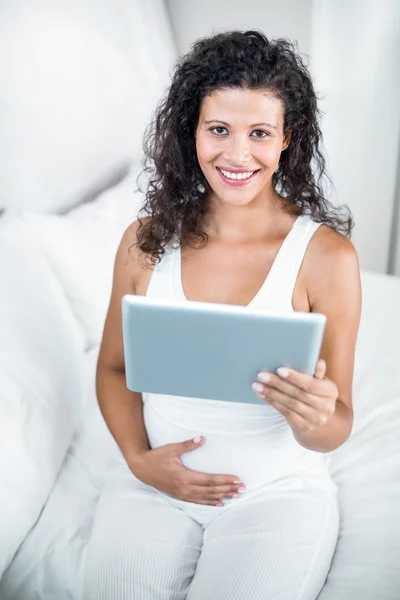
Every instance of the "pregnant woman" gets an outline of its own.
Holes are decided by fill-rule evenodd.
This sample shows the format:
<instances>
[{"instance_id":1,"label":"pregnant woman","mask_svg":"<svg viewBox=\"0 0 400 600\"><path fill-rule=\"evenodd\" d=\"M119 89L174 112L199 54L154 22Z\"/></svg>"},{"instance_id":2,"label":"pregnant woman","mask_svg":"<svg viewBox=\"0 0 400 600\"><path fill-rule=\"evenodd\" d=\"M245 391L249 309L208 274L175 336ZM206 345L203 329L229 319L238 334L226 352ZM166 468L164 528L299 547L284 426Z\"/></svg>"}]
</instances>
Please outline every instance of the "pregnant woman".
<instances>
[{"instance_id":1,"label":"pregnant woman","mask_svg":"<svg viewBox=\"0 0 400 600\"><path fill-rule=\"evenodd\" d=\"M149 175L144 214L125 231L116 256L112 292L97 366L97 395L102 414L122 453L111 469L98 504L86 563L85 598L96 600L315 600L326 580L336 546L339 524L336 488L327 468L327 454L347 441L353 425L352 390L354 354L360 316L361 297L358 258L349 236L353 222L349 213L328 203L322 187L325 171L316 97L308 70L293 45L285 39L269 40L258 31L231 31L199 40L177 65L169 89L146 136L146 170ZM328 317L321 352L314 376L284 368L272 373L261 371L252 391L266 402L253 405L131 392L126 388L121 319L121 296L126 294L247 306L248 310L321 312Z\"/></svg>"}]
</instances>

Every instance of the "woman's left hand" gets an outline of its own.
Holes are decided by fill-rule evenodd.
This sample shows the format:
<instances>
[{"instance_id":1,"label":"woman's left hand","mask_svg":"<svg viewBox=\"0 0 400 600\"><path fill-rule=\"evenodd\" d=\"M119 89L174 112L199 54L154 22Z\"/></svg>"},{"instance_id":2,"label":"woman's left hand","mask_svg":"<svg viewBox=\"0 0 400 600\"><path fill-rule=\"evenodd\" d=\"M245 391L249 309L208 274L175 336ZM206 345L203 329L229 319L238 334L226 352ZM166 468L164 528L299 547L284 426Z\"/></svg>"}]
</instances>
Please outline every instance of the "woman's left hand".
<instances>
[{"instance_id":1,"label":"woman's left hand","mask_svg":"<svg viewBox=\"0 0 400 600\"><path fill-rule=\"evenodd\" d=\"M279 411L285 418L292 430L301 431L312 431L325 424L329 418L335 411L338 394L338 389L335 383L325 376L326 364L323 359L319 359L317 363L314 376L284 367L279 368L275 374L264 371L259 373L257 382L253 386L253 390L259 398L266 401Z\"/></svg>"}]
</instances>

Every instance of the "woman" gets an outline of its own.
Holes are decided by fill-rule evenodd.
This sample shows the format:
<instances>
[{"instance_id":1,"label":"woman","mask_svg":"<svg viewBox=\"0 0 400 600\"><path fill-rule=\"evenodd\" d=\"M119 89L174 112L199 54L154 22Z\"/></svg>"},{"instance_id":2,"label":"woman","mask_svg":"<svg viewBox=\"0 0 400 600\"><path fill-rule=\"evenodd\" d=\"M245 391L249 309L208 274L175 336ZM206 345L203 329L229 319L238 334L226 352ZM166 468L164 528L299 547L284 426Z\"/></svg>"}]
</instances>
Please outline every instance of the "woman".
<instances>
[{"instance_id":1,"label":"woman","mask_svg":"<svg viewBox=\"0 0 400 600\"><path fill-rule=\"evenodd\" d=\"M324 198L321 186L324 169L316 97L308 71L291 43L285 40L270 41L257 31L232 31L200 40L176 67L170 89L146 138L146 170L150 173L144 217L131 225L123 236L116 256L113 287L97 368L97 394L102 413L121 450L121 458L112 470L99 503L88 553L85 587L87 599L230 599L312 600L318 595L329 571L338 535L336 488L328 473L325 455L345 442L351 433L353 415L351 395L354 353L360 315L360 280L357 254L348 238L353 222ZM274 373L261 372L252 389L266 404L250 405L129 392L125 383L120 304L123 293L175 299L234 304L265 310L319 312L328 316L320 358L313 377L287 368Z\"/></svg>"}]
</instances>

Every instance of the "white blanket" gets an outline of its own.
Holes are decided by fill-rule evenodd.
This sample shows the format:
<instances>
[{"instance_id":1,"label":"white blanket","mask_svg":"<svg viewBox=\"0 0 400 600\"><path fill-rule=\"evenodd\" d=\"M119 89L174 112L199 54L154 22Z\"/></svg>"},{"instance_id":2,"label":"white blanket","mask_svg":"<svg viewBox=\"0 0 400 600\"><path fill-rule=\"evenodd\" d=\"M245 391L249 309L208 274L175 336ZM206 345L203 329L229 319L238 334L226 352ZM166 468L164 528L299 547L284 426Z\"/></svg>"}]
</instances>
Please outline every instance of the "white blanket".
<instances>
[{"instance_id":1,"label":"white blanket","mask_svg":"<svg viewBox=\"0 0 400 600\"><path fill-rule=\"evenodd\" d=\"M318 600L398 600L400 593L400 381L399 359L400 321L397 314L400 303L400 282L398 278L363 272L363 311L357 347L354 392L355 423L350 439L331 455L331 472L338 485L341 521L339 538L331 569ZM86 546L89 538L93 515L109 459L118 451L99 413L94 392L94 375L98 346L86 354L88 381L87 401L80 427L69 451L60 476L36 526L28 536L0 584L0 597L4 600L80 600Z\"/></svg>"}]
</instances>

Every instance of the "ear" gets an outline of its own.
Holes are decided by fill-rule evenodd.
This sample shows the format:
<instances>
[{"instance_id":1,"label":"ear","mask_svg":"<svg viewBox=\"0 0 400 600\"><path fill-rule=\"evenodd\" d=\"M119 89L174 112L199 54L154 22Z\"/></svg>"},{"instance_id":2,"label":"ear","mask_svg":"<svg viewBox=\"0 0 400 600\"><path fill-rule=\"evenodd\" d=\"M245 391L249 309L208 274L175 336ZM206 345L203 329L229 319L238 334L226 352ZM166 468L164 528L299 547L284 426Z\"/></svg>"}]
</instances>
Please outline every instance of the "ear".
<instances>
[{"instance_id":1,"label":"ear","mask_svg":"<svg viewBox=\"0 0 400 600\"><path fill-rule=\"evenodd\" d=\"M291 137L292 137L292 133L290 129L289 128L284 136L282 144L282 148L281 151L282 151L286 150L290 143Z\"/></svg>"}]
</instances>

